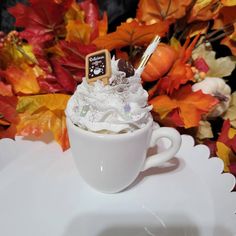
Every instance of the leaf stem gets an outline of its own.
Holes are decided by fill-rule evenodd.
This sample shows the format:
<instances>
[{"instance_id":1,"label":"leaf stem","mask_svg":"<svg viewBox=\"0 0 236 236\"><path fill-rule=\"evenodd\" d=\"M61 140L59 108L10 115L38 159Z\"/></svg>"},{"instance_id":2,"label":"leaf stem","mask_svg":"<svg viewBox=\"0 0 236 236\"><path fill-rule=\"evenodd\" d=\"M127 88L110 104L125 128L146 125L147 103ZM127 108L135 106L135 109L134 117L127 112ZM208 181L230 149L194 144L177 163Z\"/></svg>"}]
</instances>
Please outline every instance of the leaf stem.
<instances>
[{"instance_id":1,"label":"leaf stem","mask_svg":"<svg viewBox=\"0 0 236 236\"><path fill-rule=\"evenodd\" d=\"M219 35L213 38L207 39L206 40L210 42L213 42L218 40L228 35L228 34L224 32Z\"/></svg>"},{"instance_id":2,"label":"leaf stem","mask_svg":"<svg viewBox=\"0 0 236 236\"><path fill-rule=\"evenodd\" d=\"M167 17L169 12L172 0L169 0L168 4L165 15L165 19Z\"/></svg>"},{"instance_id":3,"label":"leaf stem","mask_svg":"<svg viewBox=\"0 0 236 236\"><path fill-rule=\"evenodd\" d=\"M163 21L165 18L164 14L163 14L161 6L159 2L159 0L156 0L155 2L158 8L158 10L160 14L160 15L162 18Z\"/></svg>"},{"instance_id":4,"label":"leaf stem","mask_svg":"<svg viewBox=\"0 0 236 236\"><path fill-rule=\"evenodd\" d=\"M206 35L206 39L209 39L218 33L222 31L224 31L231 28L232 26L233 28L233 24L228 24L224 26L223 27L212 32Z\"/></svg>"},{"instance_id":5,"label":"leaf stem","mask_svg":"<svg viewBox=\"0 0 236 236\"><path fill-rule=\"evenodd\" d=\"M27 54L22 47L16 45L16 47L17 51L18 51L26 58L35 64L38 65L38 62Z\"/></svg>"}]
</instances>

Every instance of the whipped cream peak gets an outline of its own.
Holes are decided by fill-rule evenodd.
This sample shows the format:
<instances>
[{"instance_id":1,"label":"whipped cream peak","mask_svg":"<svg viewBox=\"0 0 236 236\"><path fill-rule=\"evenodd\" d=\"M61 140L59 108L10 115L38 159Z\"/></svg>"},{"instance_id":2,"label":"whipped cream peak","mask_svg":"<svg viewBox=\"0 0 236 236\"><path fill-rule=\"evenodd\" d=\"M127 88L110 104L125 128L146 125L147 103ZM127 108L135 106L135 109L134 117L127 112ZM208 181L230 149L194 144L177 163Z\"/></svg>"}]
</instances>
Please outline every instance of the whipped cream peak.
<instances>
[{"instance_id":1,"label":"whipped cream peak","mask_svg":"<svg viewBox=\"0 0 236 236\"><path fill-rule=\"evenodd\" d=\"M112 58L111 62L112 74L109 80L109 85L104 85L102 81L98 80L92 84L88 84L87 80L84 77L81 84L77 86L77 88L74 94L70 99L67 106L66 113L67 117L69 117L74 124L86 130L94 132L116 133L131 132L134 130L141 128L150 120L150 111L152 107L147 105L148 94L143 88L141 84L140 74L136 71L133 76L126 78L126 73L118 70L118 60Z\"/></svg>"}]
</instances>

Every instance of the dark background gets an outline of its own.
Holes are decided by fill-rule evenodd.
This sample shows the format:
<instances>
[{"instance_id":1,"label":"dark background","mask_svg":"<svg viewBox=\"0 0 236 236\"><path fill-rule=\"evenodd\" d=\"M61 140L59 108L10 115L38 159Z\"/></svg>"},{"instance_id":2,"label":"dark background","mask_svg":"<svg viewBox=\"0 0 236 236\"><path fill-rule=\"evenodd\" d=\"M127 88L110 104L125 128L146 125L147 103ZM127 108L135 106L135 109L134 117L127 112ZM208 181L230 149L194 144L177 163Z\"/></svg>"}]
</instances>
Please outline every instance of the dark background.
<instances>
[{"instance_id":1,"label":"dark background","mask_svg":"<svg viewBox=\"0 0 236 236\"><path fill-rule=\"evenodd\" d=\"M26 0L17 0L19 1L13 0L0 0L0 27L1 31L8 32L14 28L13 26L14 22L14 18L7 12L7 8L13 6L18 2L26 3L28 1Z\"/></svg>"}]
</instances>

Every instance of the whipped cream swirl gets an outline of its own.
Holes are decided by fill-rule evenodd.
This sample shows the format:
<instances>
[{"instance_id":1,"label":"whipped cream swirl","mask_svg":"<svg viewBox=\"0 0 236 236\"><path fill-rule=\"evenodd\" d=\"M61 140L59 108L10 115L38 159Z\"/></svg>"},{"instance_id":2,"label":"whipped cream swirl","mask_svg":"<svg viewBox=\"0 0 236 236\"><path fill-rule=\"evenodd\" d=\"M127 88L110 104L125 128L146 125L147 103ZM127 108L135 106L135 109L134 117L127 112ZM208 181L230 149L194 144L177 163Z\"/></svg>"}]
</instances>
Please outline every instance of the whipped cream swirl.
<instances>
[{"instance_id":1,"label":"whipped cream swirl","mask_svg":"<svg viewBox=\"0 0 236 236\"><path fill-rule=\"evenodd\" d=\"M109 80L109 85L104 85L102 81L98 80L92 84L88 84L85 77L80 85L78 85L76 91L70 99L67 105L66 112L67 117L69 117L74 124L82 128L93 132L114 133L132 132L132 131L143 127L149 120L151 116L149 111L153 108L147 105L148 94L143 88L141 84L140 74L137 70L133 76L126 78L125 72L119 71L117 65L118 61L112 59L111 63L112 69L112 75Z\"/></svg>"}]
</instances>

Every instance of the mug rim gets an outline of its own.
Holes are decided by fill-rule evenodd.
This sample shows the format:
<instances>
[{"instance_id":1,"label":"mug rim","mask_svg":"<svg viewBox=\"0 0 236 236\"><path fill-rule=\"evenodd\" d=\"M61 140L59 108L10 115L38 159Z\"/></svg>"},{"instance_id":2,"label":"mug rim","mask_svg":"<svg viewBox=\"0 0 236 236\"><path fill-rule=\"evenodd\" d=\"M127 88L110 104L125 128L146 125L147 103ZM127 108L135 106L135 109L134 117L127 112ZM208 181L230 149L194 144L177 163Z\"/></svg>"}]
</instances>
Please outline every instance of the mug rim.
<instances>
[{"instance_id":1,"label":"mug rim","mask_svg":"<svg viewBox=\"0 0 236 236\"><path fill-rule=\"evenodd\" d=\"M83 129L81 127L77 126L72 122L70 118L66 116L66 121L67 129L71 129L72 130L76 133L79 133L87 136L104 138L113 139L121 139L130 137L138 135L145 132L149 129L150 129L153 123L153 119L151 115L150 116L148 119L147 125L146 123L142 128L140 128L131 132L121 133L116 134L112 134L106 133L107 134L102 133L98 133Z\"/></svg>"}]
</instances>

